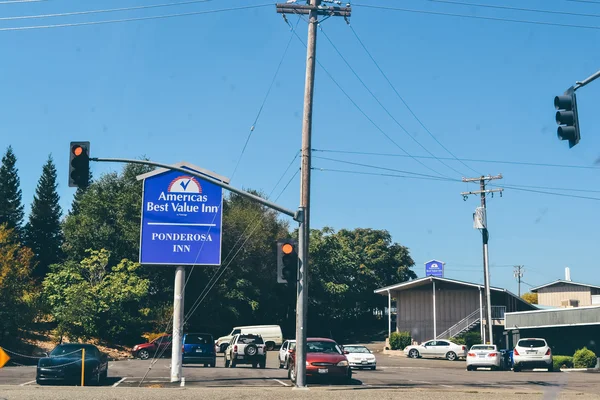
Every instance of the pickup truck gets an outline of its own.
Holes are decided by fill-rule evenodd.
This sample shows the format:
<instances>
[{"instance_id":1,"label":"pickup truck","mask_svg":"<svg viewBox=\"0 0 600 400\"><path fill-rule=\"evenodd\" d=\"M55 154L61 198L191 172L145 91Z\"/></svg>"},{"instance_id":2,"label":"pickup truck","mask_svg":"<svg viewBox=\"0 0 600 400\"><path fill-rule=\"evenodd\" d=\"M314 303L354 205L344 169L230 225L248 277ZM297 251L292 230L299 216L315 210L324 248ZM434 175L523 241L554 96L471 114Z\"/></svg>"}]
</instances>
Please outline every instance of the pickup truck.
<instances>
[{"instance_id":1,"label":"pickup truck","mask_svg":"<svg viewBox=\"0 0 600 400\"><path fill-rule=\"evenodd\" d=\"M266 346L261 336L253 334L235 334L225 352L225 368L229 367L233 368L239 364L250 364L256 369L258 365L263 370L266 366Z\"/></svg>"}]
</instances>

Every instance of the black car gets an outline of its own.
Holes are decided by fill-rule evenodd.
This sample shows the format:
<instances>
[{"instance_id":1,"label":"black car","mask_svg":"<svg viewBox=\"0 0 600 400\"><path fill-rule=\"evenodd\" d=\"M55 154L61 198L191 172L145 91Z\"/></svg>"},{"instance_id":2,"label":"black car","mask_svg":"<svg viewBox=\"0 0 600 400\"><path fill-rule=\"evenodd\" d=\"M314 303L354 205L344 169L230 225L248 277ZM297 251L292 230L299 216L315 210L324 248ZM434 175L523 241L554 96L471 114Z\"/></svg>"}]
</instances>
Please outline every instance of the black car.
<instances>
[{"instance_id":1,"label":"black car","mask_svg":"<svg viewBox=\"0 0 600 400\"><path fill-rule=\"evenodd\" d=\"M36 373L36 383L41 384L49 382L64 382L81 383L82 371L82 361L83 349L85 349L85 357L83 369L84 377L84 385L94 384L97 385L106 380L108 371L108 356L100 351L96 346L88 344L61 344L56 347L48 356L39 360Z\"/></svg>"}]
</instances>

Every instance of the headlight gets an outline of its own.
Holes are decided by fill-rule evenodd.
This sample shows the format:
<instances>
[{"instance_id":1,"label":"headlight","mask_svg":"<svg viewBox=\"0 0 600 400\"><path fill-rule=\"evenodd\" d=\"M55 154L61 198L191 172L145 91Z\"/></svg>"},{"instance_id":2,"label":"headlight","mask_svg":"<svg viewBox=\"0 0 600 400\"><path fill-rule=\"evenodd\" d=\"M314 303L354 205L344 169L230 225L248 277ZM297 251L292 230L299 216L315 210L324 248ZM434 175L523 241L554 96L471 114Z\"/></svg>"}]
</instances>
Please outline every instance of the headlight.
<instances>
[{"instance_id":1,"label":"headlight","mask_svg":"<svg viewBox=\"0 0 600 400\"><path fill-rule=\"evenodd\" d=\"M343 360L337 363L338 368L339 367L344 367L349 365L348 362L349 361Z\"/></svg>"}]
</instances>

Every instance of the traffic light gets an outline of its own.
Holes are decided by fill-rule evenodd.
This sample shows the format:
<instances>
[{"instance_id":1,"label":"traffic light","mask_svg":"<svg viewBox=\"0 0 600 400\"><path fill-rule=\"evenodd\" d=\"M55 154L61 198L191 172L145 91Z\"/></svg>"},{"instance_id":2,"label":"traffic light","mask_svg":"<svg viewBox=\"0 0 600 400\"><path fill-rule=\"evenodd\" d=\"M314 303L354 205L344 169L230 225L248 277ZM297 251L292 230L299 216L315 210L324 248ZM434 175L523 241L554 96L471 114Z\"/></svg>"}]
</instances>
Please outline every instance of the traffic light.
<instances>
[{"instance_id":1,"label":"traffic light","mask_svg":"<svg viewBox=\"0 0 600 400\"><path fill-rule=\"evenodd\" d=\"M559 139L569 141L569 147L571 148L580 142L580 133L577 109L576 95L573 87L570 87L563 95L555 97L554 102L555 108L558 110L555 117L556 121L559 126L557 132Z\"/></svg>"},{"instance_id":2,"label":"traffic light","mask_svg":"<svg viewBox=\"0 0 600 400\"><path fill-rule=\"evenodd\" d=\"M289 239L277 240L277 279L278 283L295 283L296 281L298 266L298 246L297 241Z\"/></svg>"},{"instance_id":3,"label":"traffic light","mask_svg":"<svg viewBox=\"0 0 600 400\"><path fill-rule=\"evenodd\" d=\"M89 183L89 158L90 142L71 142L70 145L69 179L69 187L86 188Z\"/></svg>"}]
</instances>

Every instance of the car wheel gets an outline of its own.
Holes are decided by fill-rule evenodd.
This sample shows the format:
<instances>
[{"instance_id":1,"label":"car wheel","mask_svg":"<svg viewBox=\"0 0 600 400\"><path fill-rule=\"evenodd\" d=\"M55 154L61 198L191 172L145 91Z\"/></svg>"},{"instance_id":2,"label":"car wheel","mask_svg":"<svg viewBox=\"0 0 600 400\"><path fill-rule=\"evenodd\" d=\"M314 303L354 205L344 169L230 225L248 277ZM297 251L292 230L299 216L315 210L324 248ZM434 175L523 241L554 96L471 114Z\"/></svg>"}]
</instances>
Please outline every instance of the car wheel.
<instances>
[{"instance_id":1,"label":"car wheel","mask_svg":"<svg viewBox=\"0 0 600 400\"><path fill-rule=\"evenodd\" d=\"M409 352L409 357L412 358L417 358L419 357L419 353L418 350L414 349L411 349Z\"/></svg>"},{"instance_id":2,"label":"car wheel","mask_svg":"<svg viewBox=\"0 0 600 400\"><path fill-rule=\"evenodd\" d=\"M513 368L513 372L519 372L521 371L521 367L516 365Z\"/></svg>"},{"instance_id":3,"label":"car wheel","mask_svg":"<svg viewBox=\"0 0 600 400\"><path fill-rule=\"evenodd\" d=\"M376 366L374 366L370 368L372 369L370 370L374 370L372 371L376 370Z\"/></svg>"},{"instance_id":4,"label":"car wheel","mask_svg":"<svg viewBox=\"0 0 600 400\"><path fill-rule=\"evenodd\" d=\"M107 380L108 376L108 370L106 369L102 374L101 378L104 383Z\"/></svg>"},{"instance_id":5,"label":"car wheel","mask_svg":"<svg viewBox=\"0 0 600 400\"><path fill-rule=\"evenodd\" d=\"M230 362L227 358L226 354L225 357L225 368L229 368L230 366Z\"/></svg>"},{"instance_id":6,"label":"car wheel","mask_svg":"<svg viewBox=\"0 0 600 400\"><path fill-rule=\"evenodd\" d=\"M548 367L548 372L552 372L554 371L553 364L550 364Z\"/></svg>"},{"instance_id":7,"label":"car wheel","mask_svg":"<svg viewBox=\"0 0 600 400\"><path fill-rule=\"evenodd\" d=\"M446 354L446 359L450 361L454 361L457 360L457 354L451 351Z\"/></svg>"},{"instance_id":8,"label":"car wheel","mask_svg":"<svg viewBox=\"0 0 600 400\"><path fill-rule=\"evenodd\" d=\"M150 355L148 350L143 349L138 352L138 357L142 360L146 360L150 358Z\"/></svg>"},{"instance_id":9,"label":"car wheel","mask_svg":"<svg viewBox=\"0 0 600 400\"><path fill-rule=\"evenodd\" d=\"M352 371L349 367L348 369L348 372L346 377L345 378L345 382L346 384L350 384L352 381Z\"/></svg>"},{"instance_id":10,"label":"car wheel","mask_svg":"<svg viewBox=\"0 0 600 400\"><path fill-rule=\"evenodd\" d=\"M288 377L292 383L296 383L296 378L295 369L292 367L288 369Z\"/></svg>"},{"instance_id":11,"label":"car wheel","mask_svg":"<svg viewBox=\"0 0 600 400\"><path fill-rule=\"evenodd\" d=\"M254 356L258 353L258 349L256 345L252 344L249 344L245 347L244 351L245 355L250 356Z\"/></svg>"},{"instance_id":12,"label":"car wheel","mask_svg":"<svg viewBox=\"0 0 600 400\"><path fill-rule=\"evenodd\" d=\"M230 363L230 367L233 368L237 367L236 366L236 364L235 360L232 359Z\"/></svg>"},{"instance_id":13,"label":"car wheel","mask_svg":"<svg viewBox=\"0 0 600 400\"><path fill-rule=\"evenodd\" d=\"M37 378L36 379L36 384L40 385L44 385L46 383L42 381Z\"/></svg>"},{"instance_id":14,"label":"car wheel","mask_svg":"<svg viewBox=\"0 0 600 400\"><path fill-rule=\"evenodd\" d=\"M266 359L265 359L261 361L260 360L259 365L261 369L265 369L266 367Z\"/></svg>"},{"instance_id":15,"label":"car wheel","mask_svg":"<svg viewBox=\"0 0 600 400\"><path fill-rule=\"evenodd\" d=\"M275 343L273 342L268 342L267 341L266 346L267 351L271 351L274 350L275 346Z\"/></svg>"},{"instance_id":16,"label":"car wheel","mask_svg":"<svg viewBox=\"0 0 600 400\"><path fill-rule=\"evenodd\" d=\"M467 365L466 370L469 371L473 371L473 367L471 365Z\"/></svg>"}]
</instances>

